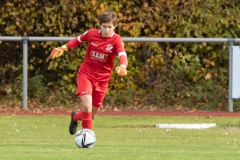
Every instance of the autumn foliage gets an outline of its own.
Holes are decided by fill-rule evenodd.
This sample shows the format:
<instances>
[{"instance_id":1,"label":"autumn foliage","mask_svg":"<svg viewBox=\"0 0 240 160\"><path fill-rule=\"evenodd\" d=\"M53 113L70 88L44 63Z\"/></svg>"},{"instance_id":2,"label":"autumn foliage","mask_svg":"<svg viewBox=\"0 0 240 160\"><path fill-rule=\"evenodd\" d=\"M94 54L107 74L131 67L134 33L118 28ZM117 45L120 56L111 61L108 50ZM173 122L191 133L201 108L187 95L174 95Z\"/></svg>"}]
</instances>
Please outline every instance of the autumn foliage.
<instances>
[{"instance_id":1,"label":"autumn foliage","mask_svg":"<svg viewBox=\"0 0 240 160\"><path fill-rule=\"evenodd\" d=\"M2 0L0 4L0 36L35 36L74 37L93 27L98 29L98 14L106 10L110 10L116 12L118 16L118 25L115 31L123 37L161 37L166 38L170 37L183 38L237 38L240 33L240 3L235 1L207 0L153 0L145 1L139 0L131 1L123 0L119 1L85 0L57 0L53 1L41 0ZM139 109L149 109L206 110L210 109L221 110L226 110L228 106L228 72L229 52L228 43L169 43L147 42L124 42L129 60L128 73L127 77L120 77L114 72L109 85L109 90L105 99L105 106L110 107ZM38 103L47 104L57 103L69 106L79 102L74 95L75 87L75 76L78 66L82 63L85 52L86 44L65 54L61 58L50 60L49 55L53 47L58 47L66 42L29 42L28 49L29 91L29 99L35 99ZM15 98L21 100L22 92L22 42L10 42L0 41L0 78L0 89L6 98ZM115 59L116 66L119 60Z\"/></svg>"}]
</instances>

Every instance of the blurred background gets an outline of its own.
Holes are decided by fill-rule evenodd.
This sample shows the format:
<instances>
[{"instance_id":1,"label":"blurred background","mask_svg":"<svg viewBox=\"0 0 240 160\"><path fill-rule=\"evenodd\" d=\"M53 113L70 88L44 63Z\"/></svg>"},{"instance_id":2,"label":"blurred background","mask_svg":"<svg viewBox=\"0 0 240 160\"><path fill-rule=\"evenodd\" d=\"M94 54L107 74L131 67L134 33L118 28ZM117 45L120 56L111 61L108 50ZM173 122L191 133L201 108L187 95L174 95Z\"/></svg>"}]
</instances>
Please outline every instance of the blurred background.
<instances>
[{"instance_id":1,"label":"blurred background","mask_svg":"<svg viewBox=\"0 0 240 160\"><path fill-rule=\"evenodd\" d=\"M139 0L132 1L124 0L105 1L101 0L56 0L52 1L44 0L1 0L0 5L0 36L25 36L58 37L74 37L80 35L90 28L99 28L98 15L107 9L116 13L118 17L118 23L115 32L124 38L136 37L163 38L237 38L240 34L240 2L236 0L223 1L219 0ZM126 109L143 110L161 110L198 111L205 110L228 111L228 91L229 43L170 43L148 42L124 42L129 62L127 77L119 77L114 71L109 84L109 89L104 102L104 110L122 110ZM28 109L51 109L78 108L81 104L79 98L74 95L76 88L76 73L79 66L84 60L86 44L65 54L60 58L53 60L48 59L52 48L60 46L67 42L36 42L30 41L28 45ZM0 109L14 108L18 109L22 107L23 83L22 42L6 41L0 41ZM234 111L240 111L240 101L234 99ZM118 57L114 63L118 65Z\"/></svg>"}]
</instances>

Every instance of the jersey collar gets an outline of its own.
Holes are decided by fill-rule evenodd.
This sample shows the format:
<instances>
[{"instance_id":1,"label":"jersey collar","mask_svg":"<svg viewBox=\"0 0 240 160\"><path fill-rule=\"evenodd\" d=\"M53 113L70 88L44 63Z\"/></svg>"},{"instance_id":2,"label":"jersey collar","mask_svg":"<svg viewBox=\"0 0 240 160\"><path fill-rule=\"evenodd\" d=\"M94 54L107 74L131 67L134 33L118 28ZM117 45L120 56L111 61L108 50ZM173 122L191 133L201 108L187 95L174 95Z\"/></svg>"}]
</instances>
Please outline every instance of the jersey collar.
<instances>
[{"instance_id":1,"label":"jersey collar","mask_svg":"<svg viewBox=\"0 0 240 160\"><path fill-rule=\"evenodd\" d=\"M111 37L113 37L114 33L115 34L114 30L110 36ZM99 34L101 34L101 28L99 31Z\"/></svg>"}]
</instances>

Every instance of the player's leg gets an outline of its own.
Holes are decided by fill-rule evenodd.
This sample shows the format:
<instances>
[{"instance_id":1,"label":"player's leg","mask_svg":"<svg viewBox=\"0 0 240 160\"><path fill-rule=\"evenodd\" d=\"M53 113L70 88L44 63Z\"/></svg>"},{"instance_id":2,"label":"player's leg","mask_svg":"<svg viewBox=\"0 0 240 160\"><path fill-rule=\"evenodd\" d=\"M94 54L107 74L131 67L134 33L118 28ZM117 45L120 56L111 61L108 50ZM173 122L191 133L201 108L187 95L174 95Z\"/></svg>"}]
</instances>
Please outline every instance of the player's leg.
<instances>
[{"instance_id":1,"label":"player's leg","mask_svg":"<svg viewBox=\"0 0 240 160\"><path fill-rule=\"evenodd\" d=\"M83 95L85 96L81 96L82 108L81 115L81 119L80 119L82 124L82 128L86 128L92 130L92 95Z\"/></svg>"},{"instance_id":2,"label":"player's leg","mask_svg":"<svg viewBox=\"0 0 240 160\"><path fill-rule=\"evenodd\" d=\"M100 109L99 107L92 106L92 120L94 120L94 119L98 113L99 113ZM75 121L76 121L80 120L81 122L82 117L81 119L82 115L82 112L84 111L78 111L80 112L75 112L73 119Z\"/></svg>"},{"instance_id":3,"label":"player's leg","mask_svg":"<svg viewBox=\"0 0 240 160\"><path fill-rule=\"evenodd\" d=\"M96 117L100 110L100 107L97 107L93 106L92 109L92 118L94 121L95 116Z\"/></svg>"},{"instance_id":4,"label":"player's leg","mask_svg":"<svg viewBox=\"0 0 240 160\"><path fill-rule=\"evenodd\" d=\"M71 122L69 127L69 131L71 135L75 134L75 133L77 129L78 123L77 121L80 120L82 124L82 128L87 128L92 130L92 121L96 116L100 110L100 109L99 105L98 107L92 106L92 110L91 113L88 107L86 110L86 104L85 106L83 102L82 106L83 105L85 109L82 109L82 111L78 112L73 111L71 115ZM86 100L88 98L85 96L82 98L81 96L82 102Z\"/></svg>"},{"instance_id":5,"label":"player's leg","mask_svg":"<svg viewBox=\"0 0 240 160\"><path fill-rule=\"evenodd\" d=\"M78 74L77 77L77 90L75 94L75 95L80 96L82 104L82 111L78 112L73 111L71 114L71 121L69 127L69 131L72 135L76 133L78 124L78 120L80 120L82 124L82 127L85 128L92 129L92 94L92 83L88 78L86 75Z\"/></svg>"},{"instance_id":6,"label":"player's leg","mask_svg":"<svg viewBox=\"0 0 240 160\"><path fill-rule=\"evenodd\" d=\"M78 124L78 120L80 120L82 125L82 128L87 128L92 130L92 96L90 95L85 95L80 97L81 98L82 106L82 111L77 112L73 111L71 115L71 122L69 128L70 135L71 134L75 134L75 133L77 129Z\"/></svg>"},{"instance_id":7,"label":"player's leg","mask_svg":"<svg viewBox=\"0 0 240 160\"><path fill-rule=\"evenodd\" d=\"M103 101L106 94L106 93L108 86L108 82L103 82L105 83L101 82L103 83L99 83L96 85L95 83L94 88L94 89L92 93L92 119L94 119L97 115L99 113L100 109L102 106Z\"/></svg>"}]
</instances>

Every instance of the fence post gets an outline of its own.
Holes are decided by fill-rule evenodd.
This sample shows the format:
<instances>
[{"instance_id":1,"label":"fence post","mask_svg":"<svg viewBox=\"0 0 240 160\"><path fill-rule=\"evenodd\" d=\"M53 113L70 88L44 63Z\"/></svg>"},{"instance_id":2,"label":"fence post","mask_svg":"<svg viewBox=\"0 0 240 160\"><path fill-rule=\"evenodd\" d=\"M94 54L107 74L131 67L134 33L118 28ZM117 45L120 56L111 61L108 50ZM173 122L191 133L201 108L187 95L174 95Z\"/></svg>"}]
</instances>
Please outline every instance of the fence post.
<instances>
[{"instance_id":1,"label":"fence post","mask_svg":"<svg viewBox=\"0 0 240 160\"><path fill-rule=\"evenodd\" d=\"M229 112L233 112L233 106L232 91L232 81L233 73L232 69L233 71L232 62L233 62L232 57L233 54L232 51L233 53L232 48L234 43L235 42L231 41L229 43L229 95L228 100L229 98L228 102L229 100Z\"/></svg>"},{"instance_id":2,"label":"fence post","mask_svg":"<svg viewBox=\"0 0 240 160\"><path fill-rule=\"evenodd\" d=\"M27 38L23 38L23 108L26 109L27 107L28 90L28 75L27 71L28 72L27 68L28 64L28 42Z\"/></svg>"}]
</instances>

